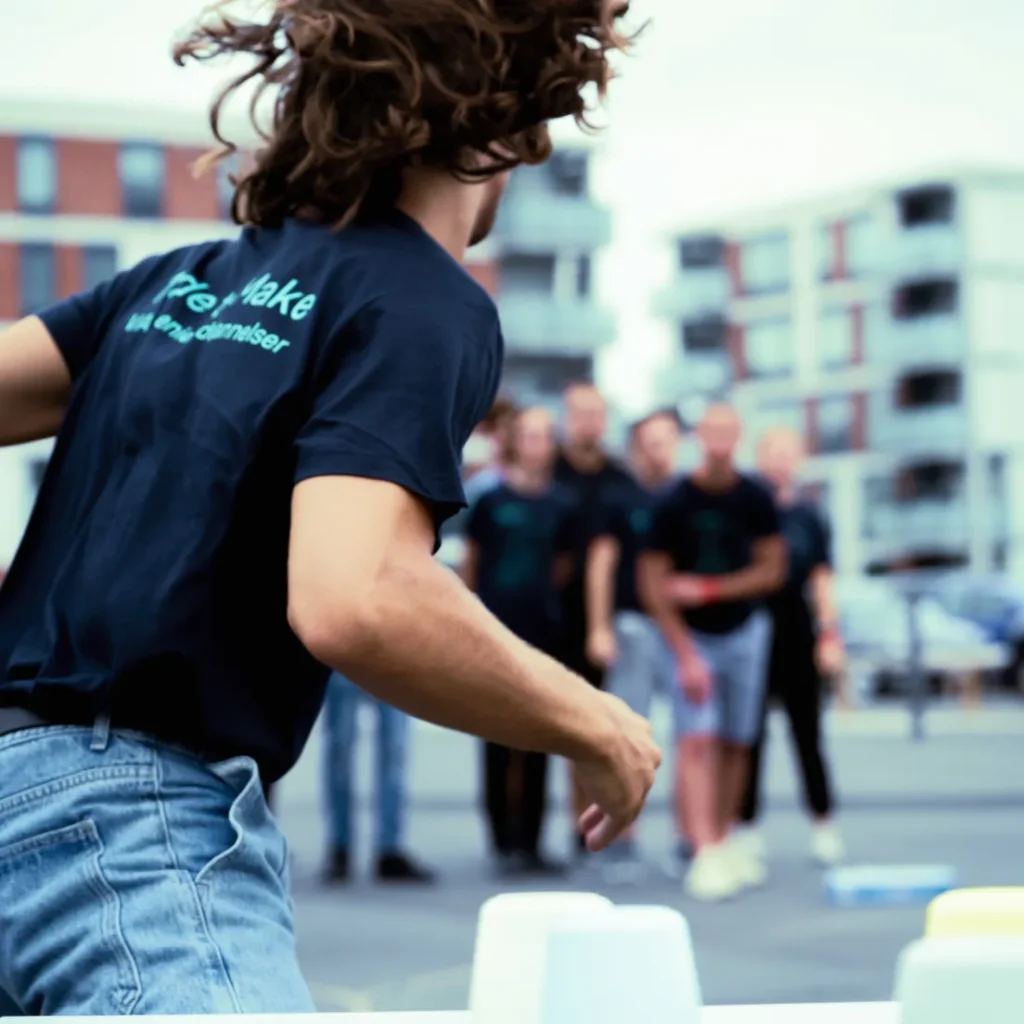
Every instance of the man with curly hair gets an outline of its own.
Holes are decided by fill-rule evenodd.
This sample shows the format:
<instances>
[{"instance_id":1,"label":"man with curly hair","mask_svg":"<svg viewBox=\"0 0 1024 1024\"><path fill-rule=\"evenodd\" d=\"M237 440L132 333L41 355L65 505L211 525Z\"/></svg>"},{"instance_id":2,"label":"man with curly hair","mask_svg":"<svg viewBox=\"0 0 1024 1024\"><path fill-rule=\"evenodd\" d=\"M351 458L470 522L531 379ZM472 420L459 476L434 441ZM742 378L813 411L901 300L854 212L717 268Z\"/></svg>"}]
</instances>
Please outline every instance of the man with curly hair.
<instances>
[{"instance_id":1,"label":"man with curly hair","mask_svg":"<svg viewBox=\"0 0 1024 1024\"><path fill-rule=\"evenodd\" d=\"M234 210L241 236L159 255L0 333L0 445L56 436L56 447L27 531L0 595L0 1012L57 1015L312 1011L296 958L286 845L261 792L295 764L316 718L331 668L403 711L513 748L561 754L573 762L592 803L581 824L593 849L604 847L636 819L661 759L645 722L503 628L433 555L439 526L464 503L459 453L496 393L503 349L495 306L459 265L466 248L488 234L509 170L549 155L548 119L586 116L581 90L606 84L619 7L604 0L279 0L262 21L240 19L219 4L177 48L177 59L240 55L253 62L212 108L217 140L222 102L245 86L277 92L256 165L237 182Z\"/></svg>"}]
</instances>

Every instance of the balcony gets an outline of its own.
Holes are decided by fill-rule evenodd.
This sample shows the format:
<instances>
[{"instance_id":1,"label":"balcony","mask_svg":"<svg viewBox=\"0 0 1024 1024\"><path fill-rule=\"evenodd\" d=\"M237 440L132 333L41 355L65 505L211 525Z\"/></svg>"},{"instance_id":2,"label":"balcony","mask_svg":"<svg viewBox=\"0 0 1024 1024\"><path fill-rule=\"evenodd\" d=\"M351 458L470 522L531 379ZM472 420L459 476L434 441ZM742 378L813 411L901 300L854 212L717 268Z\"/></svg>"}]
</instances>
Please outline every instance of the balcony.
<instances>
[{"instance_id":1,"label":"balcony","mask_svg":"<svg viewBox=\"0 0 1024 1024\"><path fill-rule=\"evenodd\" d=\"M964 260L965 254L962 236L956 225L951 223L937 223L898 230L887 238L880 253L881 269L890 276L904 279L937 275L956 274Z\"/></svg>"},{"instance_id":2,"label":"balcony","mask_svg":"<svg viewBox=\"0 0 1024 1024\"><path fill-rule=\"evenodd\" d=\"M664 318L689 320L716 313L724 313L731 300L731 286L726 270L720 267L697 269L688 269L675 276L670 284L658 292L654 299L653 308L656 315Z\"/></svg>"},{"instance_id":3,"label":"balcony","mask_svg":"<svg viewBox=\"0 0 1024 1024\"><path fill-rule=\"evenodd\" d=\"M940 499L925 499L903 502L887 502L870 506L866 510L865 548L869 560L883 560L925 552L959 552L968 548L970 532L967 504L963 494L954 498Z\"/></svg>"},{"instance_id":4,"label":"balcony","mask_svg":"<svg viewBox=\"0 0 1024 1024\"><path fill-rule=\"evenodd\" d=\"M503 292L498 299L502 326L507 349L559 355L591 355L598 349L614 341L616 328L614 315L610 311L585 300L557 299L548 293L523 292Z\"/></svg>"},{"instance_id":5,"label":"balcony","mask_svg":"<svg viewBox=\"0 0 1024 1024\"><path fill-rule=\"evenodd\" d=\"M867 333L867 357L869 362L899 369L909 369L919 367L960 365L966 357L966 333L961 318L955 314L940 314L933 316L907 320L891 319L879 325L878 333L873 339L871 329Z\"/></svg>"},{"instance_id":6,"label":"balcony","mask_svg":"<svg viewBox=\"0 0 1024 1024\"><path fill-rule=\"evenodd\" d=\"M611 211L584 197L551 195L535 189L524 189L507 196L500 208L494 234L503 250L525 253L543 253L565 251L589 252L609 245L612 235Z\"/></svg>"},{"instance_id":7,"label":"balcony","mask_svg":"<svg viewBox=\"0 0 1024 1024\"><path fill-rule=\"evenodd\" d=\"M968 434L968 419L964 403L956 403L905 408L890 408L870 417L868 425L868 440L870 449L897 452L904 455L941 457L946 454L962 452L967 442Z\"/></svg>"}]
</instances>

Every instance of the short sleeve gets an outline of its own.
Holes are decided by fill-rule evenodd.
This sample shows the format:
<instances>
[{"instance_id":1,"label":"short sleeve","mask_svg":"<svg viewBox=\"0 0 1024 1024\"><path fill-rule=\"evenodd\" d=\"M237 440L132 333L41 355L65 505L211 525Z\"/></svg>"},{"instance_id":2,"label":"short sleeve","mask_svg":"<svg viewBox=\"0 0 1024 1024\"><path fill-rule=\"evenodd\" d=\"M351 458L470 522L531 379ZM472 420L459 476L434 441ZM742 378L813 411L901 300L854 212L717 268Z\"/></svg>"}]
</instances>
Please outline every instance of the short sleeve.
<instances>
[{"instance_id":1,"label":"short sleeve","mask_svg":"<svg viewBox=\"0 0 1024 1024\"><path fill-rule=\"evenodd\" d=\"M592 525L591 529L592 537L608 536L617 537L619 532L619 521L621 517L621 507L619 503L606 498L597 505L592 517Z\"/></svg>"},{"instance_id":2,"label":"short sleeve","mask_svg":"<svg viewBox=\"0 0 1024 1024\"><path fill-rule=\"evenodd\" d=\"M501 361L501 339L496 317L468 319L464 309L426 309L421 312L393 311L370 307L359 314L326 343L316 370L311 410L296 439L297 456L295 482L316 476L343 475L390 481L421 498L431 509L438 526L465 504L460 460L467 439L492 402L498 386Z\"/></svg>"},{"instance_id":3,"label":"short sleeve","mask_svg":"<svg viewBox=\"0 0 1024 1024\"><path fill-rule=\"evenodd\" d=\"M774 499L767 489L756 483L751 482L751 487L753 492L750 504L750 523L753 539L758 540L777 535L781 533L781 522L778 509Z\"/></svg>"},{"instance_id":4,"label":"short sleeve","mask_svg":"<svg viewBox=\"0 0 1024 1024\"><path fill-rule=\"evenodd\" d=\"M814 520L816 527L817 539L816 548L815 567L822 566L831 568L833 564L832 549L832 532L829 522L819 513L815 512Z\"/></svg>"},{"instance_id":5,"label":"short sleeve","mask_svg":"<svg viewBox=\"0 0 1024 1024\"><path fill-rule=\"evenodd\" d=\"M580 550L582 540L586 543L596 534L588 530L582 508L577 502L567 501L563 504L555 541L556 551L560 554L573 554Z\"/></svg>"},{"instance_id":6,"label":"short sleeve","mask_svg":"<svg viewBox=\"0 0 1024 1024\"><path fill-rule=\"evenodd\" d=\"M646 537L645 550L667 554L674 554L680 546L678 536L680 512L676 495L672 494L661 499L654 509L650 529Z\"/></svg>"},{"instance_id":7,"label":"short sleeve","mask_svg":"<svg viewBox=\"0 0 1024 1024\"><path fill-rule=\"evenodd\" d=\"M35 314L44 324L62 354L73 381L83 374L97 355L104 339L133 297L151 281L156 273L183 250L176 250L170 253L152 256L88 290L80 292L46 307Z\"/></svg>"},{"instance_id":8,"label":"short sleeve","mask_svg":"<svg viewBox=\"0 0 1024 1024\"><path fill-rule=\"evenodd\" d=\"M490 520L490 509L491 503L488 494L484 494L469 507L466 523L466 535L468 539L479 545L485 542Z\"/></svg>"}]
</instances>

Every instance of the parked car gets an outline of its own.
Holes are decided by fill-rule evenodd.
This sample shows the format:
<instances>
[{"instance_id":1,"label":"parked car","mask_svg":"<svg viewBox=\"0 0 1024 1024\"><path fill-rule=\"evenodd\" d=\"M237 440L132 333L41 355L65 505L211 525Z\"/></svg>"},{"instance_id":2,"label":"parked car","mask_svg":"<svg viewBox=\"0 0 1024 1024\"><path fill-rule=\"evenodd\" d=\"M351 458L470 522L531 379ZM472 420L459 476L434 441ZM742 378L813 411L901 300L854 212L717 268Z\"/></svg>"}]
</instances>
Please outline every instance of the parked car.
<instances>
[{"instance_id":1,"label":"parked car","mask_svg":"<svg viewBox=\"0 0 1024 1024\"><path fill-rule=\"evenodd\" d=\"M1004 685L1012 689L1021 689L1024 682L1024 586L1003 575L966 576L950 577L935 587L934 595L947 611L980 627L991 641L1007 645L1011 652L1011 660L1001 677Z\"/></svg>"},{"instance_id":2,"label":"parked car","mask_svg":"<svg viewBox=\"0 0 1024 1024\"><path fill-rule=\"evenodd\" d=\"M905 690L910 675L911 637L908 596L885 578L852 577L838 580L837 595L842 627L852 671L867 676L876 695ZM918 599L916 607L921 643L922 668L932 688L937 690L944 676L1001 670L1011 662L1011 654L1007 645L994 640L978 625L950 613L933 594L925 594Z\"/></svg>"}]
</instances>

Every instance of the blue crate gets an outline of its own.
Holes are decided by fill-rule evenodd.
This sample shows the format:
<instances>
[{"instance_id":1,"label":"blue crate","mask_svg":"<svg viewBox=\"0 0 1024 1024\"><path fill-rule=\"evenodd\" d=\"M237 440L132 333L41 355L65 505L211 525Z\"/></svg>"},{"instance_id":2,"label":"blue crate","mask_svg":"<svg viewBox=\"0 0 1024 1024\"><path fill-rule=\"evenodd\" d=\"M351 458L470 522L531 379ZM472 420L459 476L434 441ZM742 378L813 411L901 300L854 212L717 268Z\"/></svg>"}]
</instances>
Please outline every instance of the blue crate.
<instances>
[{"instance_id":1,"label":"blue crate","mask_svg":"<svg viewBox=\"0 0 1024 1024\"><path fill-rule=\"evenodd\" d=\"M839 867L831 870L825 875L825 889L828 900L833 906L848 907L910 905L928 904L936 897L957 886L957 874L954 867L946 865L867 865Z\"/></svg>"}]
</instances>

